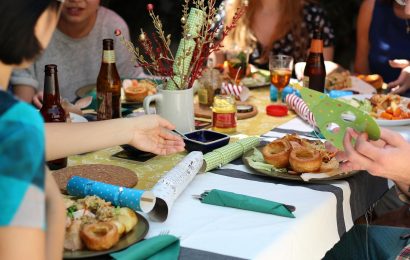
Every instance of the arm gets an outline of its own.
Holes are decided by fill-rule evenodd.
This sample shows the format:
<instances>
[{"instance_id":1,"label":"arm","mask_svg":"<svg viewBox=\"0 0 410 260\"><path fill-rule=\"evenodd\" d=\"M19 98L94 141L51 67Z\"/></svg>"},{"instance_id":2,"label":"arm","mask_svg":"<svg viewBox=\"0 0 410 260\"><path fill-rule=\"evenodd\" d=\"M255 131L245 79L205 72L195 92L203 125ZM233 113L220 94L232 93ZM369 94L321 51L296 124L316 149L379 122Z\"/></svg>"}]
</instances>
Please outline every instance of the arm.
<instances>
[{"instance_id":1,"label":"arm","mask_svg":"<svg viewBox=\"0 0 410 260\"><path fill-rule=\"evenodd\" d=\"M332 61L334 56L334 47L332 46L328 47L325 47L323 50L323 55L325 60L328 61Z\"/></svg>"},{"instance_id":2,"label":"arm","mask_svg":"<svg viewBox=\"0 0 410 260\"><path fill-rule=\"evenodd\" d=\"M0 259L22 259L41 260L45 260L45 233L40 229L34 228L12 227L0 227Z\"/></svg>"},{"instance_id":3,"label":"arm","mask_svg":"<svg viewBox=\"0 0 410 260\"><path fill-rule=\"evenodd\" d=\"M54 179L50 173L46 172L46 187L45 191L46 195L46 210L47 222L46 245L46 255L47 259L51 260L56 259L62 259L63 248L65 228L65 224L66 212L65 208L60 192Z\"/></svg>"},{"instance_id":4,"label":"arm","mask_svg":"<svg viewBox=\"0 0 410 260\"><path fill-rule=\"evenodd\" d=\"M162 155L183 151L184 145L183 139L167 131L176 128L165 120L158 116L142 116L135 118L125 118L95 122L71 124L57 123L46 123L46 159L51 160L65 157L71 155L93 151L123 144L129 144L134 146L138 149Z\"/></svg>"},{"instance_id":5,"label":"arm","mask_svg":"<svg viewBox=\"0 0 410 260\"><path fill-rule=\"evenodd\" d=\"M10 83L13 87L12 89L14 94L19 98L24 101L31 104L35 95L37 91L38 84L39 84L35 76L33 64L30 68L26 69L17 69L13 70L11 78Z\"/></svg>"},{"instance_id":6,"label":"arm","mask_svg":"<svg viewBox=\"0 0 410 260\"><path fill-rule=\"evenodd\" d=\"M32 103L33 98L36 93L36 91L32 86L24 85L16 85L14 86L13 87L13 93L20 99L28 103Z\"/></svg>"},{"instance_id":7,"label":"arm","mask_svg":"<svg viewBox=\"0 0 410 260\"><path fill-rule=\"evenodd\" d=\"M371 24L373 10L374 8L375 0L364 0L360 8L357 23L357 33L356 52L354 68L355 72L363 74L369 74L368 56L370 47L369 38L370 22Z\"/></svg>"}]
</instances>

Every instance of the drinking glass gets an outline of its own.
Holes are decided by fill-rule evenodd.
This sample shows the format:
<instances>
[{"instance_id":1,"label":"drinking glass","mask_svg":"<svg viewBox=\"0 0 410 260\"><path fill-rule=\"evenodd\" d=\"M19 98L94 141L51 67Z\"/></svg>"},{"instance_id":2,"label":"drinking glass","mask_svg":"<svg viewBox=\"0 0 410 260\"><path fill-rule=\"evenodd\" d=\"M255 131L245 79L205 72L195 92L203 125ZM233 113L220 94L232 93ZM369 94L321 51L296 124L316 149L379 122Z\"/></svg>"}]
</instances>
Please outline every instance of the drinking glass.
<instances>
[{"instance_id":1,"label":"drinking glass","mask_svg":"<svg viewBox=\"0 0 410 260\"><path fill-rule=\"evenodd\" d=\"M292 74L293 66L293 57L286 55L276 55L271 53L269 57L269 66L271 77L271 82L278 90L278 103L282 103L282 91L289 83Z\"/></svg>"},{"instance_id":2,"label":"drinking glass","mask_svg":"<svg viewBox=\"0 0 410 260\"><path fill-rule=\"evenodd\" d=\"M226 58L228 69L228 74L231 79L235 81L235 84L237 84L246 76L247 66L248 68L249 55L249 51L247 50L240 50L235 48L226 52Z\"/></svg>"}]
</instances>

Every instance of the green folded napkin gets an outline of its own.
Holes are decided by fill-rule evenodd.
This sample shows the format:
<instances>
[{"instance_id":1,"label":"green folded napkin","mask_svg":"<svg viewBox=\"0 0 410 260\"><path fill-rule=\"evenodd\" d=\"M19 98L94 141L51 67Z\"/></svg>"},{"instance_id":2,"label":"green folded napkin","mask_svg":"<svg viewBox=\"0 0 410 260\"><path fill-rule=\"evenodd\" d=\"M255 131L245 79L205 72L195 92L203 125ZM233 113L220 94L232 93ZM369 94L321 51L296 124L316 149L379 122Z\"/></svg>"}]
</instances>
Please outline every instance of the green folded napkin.
<instances>
[{"instance_id":1,"label":"green folded napkin","mask_svg":"<svg viewBox=\"0 0 410 260\"><path fill-rule=\"evenodd\" d=\"M225 165L239 157L243 155L243 154L259 144L259 137L248 137L243 139L242 139L217 149L204 155L204 162L202 167L200 171L203 172L207 172L218 167Z\"/></svg>"},{"instance_id":2,"label":"green folded napkin","mask_svg":"<svg viewBox=\"0 0 410 260\"><path fill-rule=\"evenodd\" d=\"M291 218L295 218L292 212L283 204L255 197L214 189L201 195L200 201L203 203L220 206L241 209L258 212L271 214Z\"/></svg>"},{"instance_id":3,"label":"green folded napkin","mask_svg":"<svg viewBox=\"0 0 410 260\"><path fill-rule=\"evenodd\" d=\"M153 260L170 259L178 259L180 251L180 242L178 238L174 236L170 235L160 235L146 240L144 240L122 251L115 253L110 254L111 257L117 260L131 260L148 259Z\"/></svg>"}]
</instances>

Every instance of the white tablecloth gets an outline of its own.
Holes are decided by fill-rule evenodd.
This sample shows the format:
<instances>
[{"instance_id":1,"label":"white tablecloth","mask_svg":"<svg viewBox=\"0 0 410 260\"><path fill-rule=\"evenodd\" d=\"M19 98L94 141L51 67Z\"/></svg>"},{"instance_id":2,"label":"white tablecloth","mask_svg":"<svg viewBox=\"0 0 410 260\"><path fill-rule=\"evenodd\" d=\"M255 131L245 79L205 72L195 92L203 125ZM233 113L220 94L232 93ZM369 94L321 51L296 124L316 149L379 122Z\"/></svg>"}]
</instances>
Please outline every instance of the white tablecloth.
<instances>
[{"instance_id":1,"label":"white tablecloth","mask_svg":"<svg viewBox=\"0 0 410 260\"><path fill-rule=\"evenodd\" d=\"M387 182L370 176L365 172L354 176L348 180L335 181L324 184L308 184L296 182L285 182L281 180L257 176L249 174L251 170L242 164L240 160L236 161L212 172L198 175L189 186L181 195L171 210L170 218L164 223L158 223L150 222L150 230L147 237L155 236L165 231L180 237L183 250L189 250L189 254L182 255L184 259L230 259L230 257L252 259L321 259L328 250L339 240L341 235L352 227L355 219L364 213L367 208L387 189ZM191 197L211 189L219 189L263 198L296 206L295 219L272 215L204 204ZM299 119L295 119L280 127L283 128L303 130L312 130ZM274 132L270 132L265 135L270 139L284 135Z\"/></svg>"}]
</instances>

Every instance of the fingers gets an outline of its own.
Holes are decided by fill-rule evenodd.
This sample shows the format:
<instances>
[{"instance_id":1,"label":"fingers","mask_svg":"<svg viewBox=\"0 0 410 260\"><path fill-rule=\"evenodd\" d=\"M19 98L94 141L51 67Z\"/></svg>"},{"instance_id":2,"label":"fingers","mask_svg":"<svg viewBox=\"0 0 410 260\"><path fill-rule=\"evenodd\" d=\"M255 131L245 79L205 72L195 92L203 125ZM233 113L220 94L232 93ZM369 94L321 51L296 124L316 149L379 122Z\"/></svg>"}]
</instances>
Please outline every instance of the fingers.
<instances>
[{"instance_id":1,"label":"fingers","mask_svg":"<svg viewBox=\"0 0 410 260\"><path fill-rule=\"evenodd\" d=\"M184 143L182 138L181 137L171 133L168 131L164 129L161 129L160 133L159 134L160 137L164 139L169 140L177 141L181 143Z\"/></svg>"},{"instance_id":2,"label":"fingers","mask_svg":"<svg viewBox=\"0 0 410 260\"><path fill-rule=\"evenodd\" d=\"M368 158L372 161L371 163L373 164L373 161L378 161L380 157L381 155L382 157L382 152L381 148L378 147L369 142L367 133L362 133L364 134L360 134L356 140L355 146L355 150L360 154L364 155L366 156L362 156Z\"/></svg>"},{"instance_id":3,"label":"fingers","mask_svg":"<svg viewBox=\"0 0 410 260\"><path fill-rule=\"evenodd\" d=\"M381 137L379 137L389 145L396 147L399 147L406 144L406 140L399 134L393 131L383 128L381 128Z\"/></svg>"},{"instance_id":4,"label":"fingers","mask_svg":"<svg viewBox=\"0 0 410 260\"><path fill-rule=\"evenodd\" d=\"M343 143L348 160L352 163L356 165L359 165L359 168L364 169L369 169L372 167L373 161L366 157L362 154L357 151L356 150L351 143L353 138L353 137L358 134L353 130L349 128L348 128L346 132L345 136L343 140ZM362 137L361 137L362 139L366 137ZM367 139L367 134L366 136Z\"/></svg>"},{"instance_id":5,"label":"fingers","mask_svg":"<svg viewBox=\"0 0 410 260\"><path fill-rule=\"evenodd\" d=\"M340 164L340 169L344 172L349 172L357 170L363 170L360 166L349 161L347 162L343 162L345 163Z\"/></svg>"},{"instance_id":6,"label":"fingers","mask_svg":"<svg viewBox=\"0 0 410 260\"><path fill-rule=\"evenodd\" d=\"M395 81L388 83L387 87L389 88L393 88L400 85L405 81L406 77L406 73L402 71L399 76Z\"/></svg>"},{"instance_id":7,"label":"fingers","mask_svg":"<svg viewBox=\"0 0 410 260\"><path fill-rule=\"evenodd\" d=\"M43 98L42 92L39 92L35 95L34 95L33 99L33 103L37 108L41 108L42 106L42 96Z\"/></svg>"},{"instance_id":8,"label":"fingers","mask_svg":"<svg viewBox=\"0 0 410 260\"><path fill-rule=\"evenodd\" d=\"M399 68L401 69L406 67L410 65L409 61L405 59L396 59L392 60L389 60L389 63L392 68Z\"/></svg>"},{"instance_id":9,"label":"fingers","mask_svg":"<svg viewBox=\"0 0 410 260\"><path fill-rule=\"evenodd\" d=\"M410 87L403 85L401 86L400 86L392 90L394 91L390 92L393 94L399 94L397 95L405 93L408 89Z\"/></svg>"},{"instance_id":10,"label":"fingers","mask_svg":"<svg viewBox=\"0 0 410 260\"><path fill-rule=\"evenodd\" d=\"M155 116L157 121L158 121L160 127L161 127L171 130L175 129L175 126L168 121L163 118L159 116Z\"/></svg>"}]
</instances>

